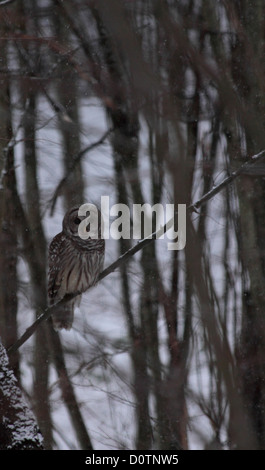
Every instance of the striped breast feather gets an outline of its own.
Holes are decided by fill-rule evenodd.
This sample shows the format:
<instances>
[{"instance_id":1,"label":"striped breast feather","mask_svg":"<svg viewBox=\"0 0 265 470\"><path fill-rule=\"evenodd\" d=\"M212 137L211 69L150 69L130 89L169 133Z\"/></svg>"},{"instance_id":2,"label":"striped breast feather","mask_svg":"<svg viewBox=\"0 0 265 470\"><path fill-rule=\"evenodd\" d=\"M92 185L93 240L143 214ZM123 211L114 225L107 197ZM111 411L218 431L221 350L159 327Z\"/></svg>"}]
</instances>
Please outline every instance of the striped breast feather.
<instances>
[{"instance_id":1,"label":"striped breast feather","mask_svg":"<svg viewBox=\"0 0 265 470\"><path fill-rule=\"evenodd\" d=\"M49 274L48 291L50 304L57 302L63 298L65 294L83 292L96 283L99 275L103 268L105 240L88 240L87 243L83 241L81 250L79 243L65 236L63 232L54 237L49 249Z\"/></svg>"},{"instance_id":2,"label":"striped breast feather","mask_svg":"<svg viewBox=\"0 0 265 470\"><path fill-rule=\"evenodd\" d=\"M96 250L92 251L75 254L77 255L73 257L74 259L69 263L68 270L66 281L67 282L66 289L67 293L83 292L96 283L103 266L102 258L105 257Z\"/></svg>"}]
</instances>

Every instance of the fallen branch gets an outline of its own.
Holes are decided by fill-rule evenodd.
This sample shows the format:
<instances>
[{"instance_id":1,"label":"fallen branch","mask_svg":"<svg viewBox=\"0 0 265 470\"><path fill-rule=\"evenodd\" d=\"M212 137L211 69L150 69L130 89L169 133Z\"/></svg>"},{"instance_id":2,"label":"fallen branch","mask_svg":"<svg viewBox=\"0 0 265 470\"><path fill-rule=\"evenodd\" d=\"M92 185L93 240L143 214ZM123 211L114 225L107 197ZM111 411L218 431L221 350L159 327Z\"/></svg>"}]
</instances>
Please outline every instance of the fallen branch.
<instances>
[{"instance_id":1,"label":"fallen branch","mask_svg":"<svg viewBox=\"0 0 265 470\"><path fill-rule=\"evenodd\" d=\"M244 173L247 173L248 169L254 165L265 156L265 149L257 154L251 157L235 171L233 172L218 185L214 187L197 201L186 209L189 212L197 212L200 207L215 196L223 189L230 184L239 176ZM134 255L148 245L168 231L174 222L174 217L158 230L154 232L148 237L141 240L117 259L117 260L107 267L100 275L98 280L100 281L118 268ZM7 349L8 355L10 355L16 351L33 335L40 323L48 319L51 315L55 306L52 307L47 307L44 311L12 346ZM60 302L56 303L56 306L61 305L76 297L79 293L66 295Z\"/></svg>"}]
</instances>

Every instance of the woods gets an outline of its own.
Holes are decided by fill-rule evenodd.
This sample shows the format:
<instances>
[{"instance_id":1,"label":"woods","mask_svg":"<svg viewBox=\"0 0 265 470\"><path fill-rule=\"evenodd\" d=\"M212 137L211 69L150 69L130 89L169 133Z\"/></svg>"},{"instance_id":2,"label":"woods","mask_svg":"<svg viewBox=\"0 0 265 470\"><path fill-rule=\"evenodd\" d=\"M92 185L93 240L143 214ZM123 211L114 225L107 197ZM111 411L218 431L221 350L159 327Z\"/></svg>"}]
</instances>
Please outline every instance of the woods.
<instances>
[{"instance_id":1,"label":"woods","mask_svg":"<svg viewBox=\"0 0 265 470\"><path fill-rule=\"evenodd\" d=\"M155 0L0 0L0 179L0 274L0 418L0 448L151 450L265 449L265 182L264 57L265 6L263 1ZM106 240L104 269L97 285L83 294L80 306L76 309L72 331L58 331L53 329L47 302L47 252L52 238L61 231L64 214L69 208L89 202L100 206L101 196L108 196L111 204L125 204L131 212L134 204L186 205L186 245L178 250L168 250L168 237L139 242L131 237ZM5 423L10 422L23 427L12 410L17 399L28 424L30 439L14 439ZM6 399L5 386L17 391L12 402ZM157 231L157 219L152 212L152 231Z\"/></svg>"}]
</instances>

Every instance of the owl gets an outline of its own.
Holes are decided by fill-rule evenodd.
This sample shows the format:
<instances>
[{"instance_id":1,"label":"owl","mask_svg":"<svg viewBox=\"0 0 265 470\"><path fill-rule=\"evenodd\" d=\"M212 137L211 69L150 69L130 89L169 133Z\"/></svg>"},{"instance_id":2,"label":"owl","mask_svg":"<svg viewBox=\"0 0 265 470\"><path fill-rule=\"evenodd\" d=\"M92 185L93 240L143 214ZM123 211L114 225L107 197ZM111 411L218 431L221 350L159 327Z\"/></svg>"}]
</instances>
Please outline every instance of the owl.
<instances>
[{"instance_id":1,"label":"owl","mask_svg":"<svg viewBox=\"0 0 265 470\"><path fill-rule=\"evenodd\" d=\"M62 225L62 231L53 238L49 247L48 264L49 262L48 279L48 294L49 306L52 306L64 298L65 294L80 294L92 286L96 284L98 277L103 268L105 248L105 241L101 236L101 214L99 210L97 219L98 229L98 239L92 238L84 239L80 237L79 225L86 217L78 215L79 207L73 207L65 214ZM69 330L72 326L74 314L74 306L80 302L81 295L79 295L60 306L56 307L52 317L53 325L56 330L64 329Z\"/></svg>"}]
</instances>

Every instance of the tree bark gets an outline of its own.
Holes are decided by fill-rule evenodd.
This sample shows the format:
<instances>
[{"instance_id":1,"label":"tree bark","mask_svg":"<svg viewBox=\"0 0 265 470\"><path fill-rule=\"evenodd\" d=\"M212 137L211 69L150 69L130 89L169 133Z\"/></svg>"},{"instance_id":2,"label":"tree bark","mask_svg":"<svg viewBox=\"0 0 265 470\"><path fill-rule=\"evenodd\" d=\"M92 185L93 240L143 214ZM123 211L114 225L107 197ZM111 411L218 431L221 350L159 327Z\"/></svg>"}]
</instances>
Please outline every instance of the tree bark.
<instances>
[{"instance_id":1,"label":"tree bark","mask_svg":"<svg viewBox=\"0 0 265 470\"><path fill-rule=\"evenodd\" d=\"M18 386L18 383L8 362L8 359L4 348L0 342L0 373L1 377L0 388L0 450L43 450L43 440L34 417L31 411L28 407L24 398Z\"/></svg>"}]
</instances>

